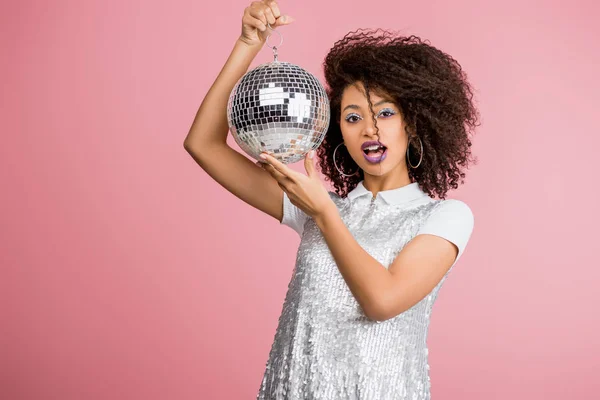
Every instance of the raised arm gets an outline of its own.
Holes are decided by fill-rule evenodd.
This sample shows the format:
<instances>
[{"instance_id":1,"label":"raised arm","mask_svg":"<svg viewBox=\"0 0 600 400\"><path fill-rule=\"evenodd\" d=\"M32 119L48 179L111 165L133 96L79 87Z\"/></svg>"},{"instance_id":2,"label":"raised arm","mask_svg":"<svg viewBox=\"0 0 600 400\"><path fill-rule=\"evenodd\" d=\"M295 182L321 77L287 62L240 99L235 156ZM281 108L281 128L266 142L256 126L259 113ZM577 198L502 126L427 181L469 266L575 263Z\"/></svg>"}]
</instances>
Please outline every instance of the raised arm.
<instances>
[{"instance_id":1,"label":"raised arm","mask_svg":"<svg viewBox=\"0 0 600 400\"><path fill-rule=\"evenodd\" d=\"M236 41L232 51L221 71L202 102L187 136L184 141L184 148L205 172L227 190L248 204L281 221L283 213L283 192L268 172L257 166L249 159L230 147L226 141L229 129L226 112L228 98L235 84L247 71L252 61L264 44L268 33L267 22L274 28L291 22L292 18L281 16L276 1L255 1L245 9L242 21L242 34Z\"/></svg>"}]
</instances>

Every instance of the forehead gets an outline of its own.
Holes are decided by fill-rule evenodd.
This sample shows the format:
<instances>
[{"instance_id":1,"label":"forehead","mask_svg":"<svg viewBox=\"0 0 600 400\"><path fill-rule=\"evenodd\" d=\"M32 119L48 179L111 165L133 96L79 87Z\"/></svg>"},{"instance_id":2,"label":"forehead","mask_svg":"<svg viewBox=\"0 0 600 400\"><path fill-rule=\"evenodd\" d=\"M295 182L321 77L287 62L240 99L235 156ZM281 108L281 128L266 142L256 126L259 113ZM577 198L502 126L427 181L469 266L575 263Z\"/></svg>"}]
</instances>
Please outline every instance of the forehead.
<instances>
[{"instance_id":1,"label":"forehead","mask_svg":"<svg viewBox=\"0 0 600 400\"><path fill-rule=\"evenodd\" d=\"M342 97L342 107L348 104L368 104L364 87L361 82L347 86L344 90ZM391 98L384 93L377 93L374 89L370 89L370 93L371 101L374 103L380 100L391 100Z\"/></svg>"}]
</instances>

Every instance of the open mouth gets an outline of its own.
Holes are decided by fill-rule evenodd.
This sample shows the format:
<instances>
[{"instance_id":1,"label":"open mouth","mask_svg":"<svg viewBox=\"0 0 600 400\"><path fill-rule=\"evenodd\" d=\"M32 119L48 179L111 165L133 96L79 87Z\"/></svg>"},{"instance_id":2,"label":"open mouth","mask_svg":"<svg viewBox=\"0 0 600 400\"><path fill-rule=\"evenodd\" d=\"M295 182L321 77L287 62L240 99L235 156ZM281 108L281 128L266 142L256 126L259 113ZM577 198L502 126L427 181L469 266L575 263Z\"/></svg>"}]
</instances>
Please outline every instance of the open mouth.
<instances>
[{"instance_id":1,"label":"open mouth","mask_svg":"<svg viewBox=\"0 0 600 400\"><path fill-rule=\"evenodd\" d=\"M384 160L387 154L387 147L378 145L374 145L363 148L363 154L366 160L372 163L376 163Z\"/></svg>"}]
</instances>

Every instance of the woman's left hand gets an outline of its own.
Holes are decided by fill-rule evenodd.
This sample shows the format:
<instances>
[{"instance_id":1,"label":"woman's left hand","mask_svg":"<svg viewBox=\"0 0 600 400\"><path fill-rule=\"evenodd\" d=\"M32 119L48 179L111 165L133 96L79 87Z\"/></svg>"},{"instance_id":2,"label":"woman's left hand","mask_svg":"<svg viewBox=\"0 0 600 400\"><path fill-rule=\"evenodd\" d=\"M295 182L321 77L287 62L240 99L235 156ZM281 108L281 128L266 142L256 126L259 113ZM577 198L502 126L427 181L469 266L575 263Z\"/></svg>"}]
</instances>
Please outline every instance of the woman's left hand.
<instances>
[{"instance_id":1,"label":"woman's left hand","mask_svg":"<svg viewBox=\"0 0 600 400\"><path fill-rule=\"evenodd\" d=\"M265 161L256 163L270 173L277 182L281 189L286 192L291 202L302 210L311 217L316 218L320 217L331 211L338 211L336 207L322 183L315 168L314 159L310 157L311 152L314 154L314 150L305 155L304 165L308 175L296 172L267 153L262 153L259 157Z\"/></svg>"}]
</instances>

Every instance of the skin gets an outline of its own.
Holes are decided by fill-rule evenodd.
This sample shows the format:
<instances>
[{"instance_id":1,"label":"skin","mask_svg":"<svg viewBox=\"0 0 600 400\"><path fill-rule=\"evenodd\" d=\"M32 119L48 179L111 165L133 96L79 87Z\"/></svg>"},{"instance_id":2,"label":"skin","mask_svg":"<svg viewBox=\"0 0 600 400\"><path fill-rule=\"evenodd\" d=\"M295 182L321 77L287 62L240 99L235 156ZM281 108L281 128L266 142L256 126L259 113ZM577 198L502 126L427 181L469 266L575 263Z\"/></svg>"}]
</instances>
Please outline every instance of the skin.
<instances>
[{"instance_id":1,"label":"skin","mask_svg":"<svg viewBox=\"0 0 600 400\"><path fill-rule=\"evenodd\" d=\"M405 245L393 263L387 269L370 255L358 244L341 219L337 209L317 174L313 159L307 156L304 161L307 174L297 172L268 155L264 154L262 167L274 178L281 189L285 191L291 202L313 218L329 248L341 275L364 312L370 319L382 321L397 315L418 302L437 285L456 257L458 251L454 245L442 238L431 235L418 235ZM219 132L226 133L227 122L221 113L219 120L206 104L219 103L222 108L230 90L218 90L222 86L232 87L231 76L239 77L245 72L255 54L259 51L268 35L267 23L274 27L292 22L279 9L274 1L252 2L244 13L240 42L246 49L234 52L215 83L217 90L212 87L197 115L197 120L209 129L191 129L186 142L186 149L212 142L225 144L226 135L220 136ZM376 107L376 112L381 141L389 147L389 156L382 164L374 166L365 162L359 145L373 136L371 115L365 98L356 94L361 92L359 84L345 93L344 107L348 104L357 104L358 124L351 124L341 119L343 135L352 156L365 172L365 186L375 194L382 190L399 188L409 183L404 157L407 140L400 116L380 115L382 105ZM376 95L371 101L376 104L379 99Z\"/></svg>"},{"instance_id":2,"label":"skin","mask_svg":"<svg viewBox=\"0 0 600 400\"><path fill-rule=\"evenodd\" d=\"M254 1L244 10L244 14L242 20L242 28L240 40L250 46L257 46L262 47L271 33L268 25L274 28L292 23L295 19L288 15L282 15L276 1L272 0L266 0L264 1Z\"/></svg>"},{"instance_id":3,"label":"skin","mask_svg":"<svg viewBox=\"0 0 600 400\"><path fill-rule=\"evenodd\" d=\"M411 183L406 162L406 151L408 144L408 136L405 129L406 124L397 105L388 97L382 97L372 92L371 99L379 130L379 139L387 148L387 156L382 162L375 164L369 162L364 158L361 144L370 140L377 140L375 125L368 104L364 87L360 81L345 88L342 96L340 126L345 144L352 158L364 172L364 185L375 197L378 192L402 187ZM387 101L377 106L381 101Z\"/></svg>"},{"instance_id":4,"label":"skin","mask_svg":"<svg viewBox=\"0 0 600 400\"><path fill-rule=\"evenodd\" d=\"M420 234L407 243L390 266L386 268L361 247L346 226L318 175L310 152L304 159L307 176L293 170L266 153L260 154L265 163L261 166L269 172L287 194L291 202L312 217L322 234L341 274L364 313L370 320L383 321L394 317L414 306L433 290L453 264L458 254L458 248L446 239L434 235ZM410 183L405 160L407 141L403 121L399 112L393 115L381 113L382 109L393 107L399 111L394 105L385 103L375 107L380 135L380 141L388 147L389 155L381 164L370 164L364 159L360 145L367 140L375 140L372 118L367 117L368 104L365 97L360 95L360 85L347 87L343 95L342 110L349 104L355 104L358 108L344 111L340 123L343 136L352 157L365 172L365 185L375 196L379 191L398 188ZM350 118L355 124L344 120L352 112L361 115ZM383 99L374 95L371 103L375 104Z\"/></svg>"}]
</instances>

